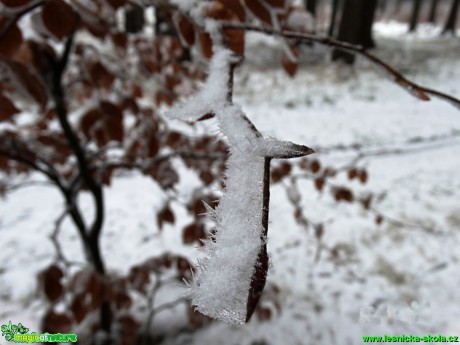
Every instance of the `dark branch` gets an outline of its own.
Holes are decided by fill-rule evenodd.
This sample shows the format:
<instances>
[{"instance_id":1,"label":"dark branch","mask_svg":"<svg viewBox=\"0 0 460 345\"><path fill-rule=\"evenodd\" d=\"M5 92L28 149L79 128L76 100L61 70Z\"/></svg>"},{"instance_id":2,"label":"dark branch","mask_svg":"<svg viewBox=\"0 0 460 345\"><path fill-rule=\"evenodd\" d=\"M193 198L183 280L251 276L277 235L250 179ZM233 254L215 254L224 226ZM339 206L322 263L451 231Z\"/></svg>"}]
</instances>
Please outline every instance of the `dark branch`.
<instances>
[{"instance_id":1,"label":"dark branch","mask_svg":"<svg viewBox=\"0 0 460 345\"><path fill-rule=\"evenodd\" d=\"M448 94L421 86L409 80L392 67L374 55L366 51L363 47L325 37L320 37L313 34L293 32L273 29L269 27L263 27L251 24L230 22L224 21L222 24L222 29L232 29L265 33L270 35L281 36L307 42L312 42L339 49L348 52L361 55L369 60L375 65L383 69L391 78L395 83L411 94L420 99L426 101L430 100L429 95L439 98L450 103L460 109L460 100Z\"/></svg>"}]
</instances>

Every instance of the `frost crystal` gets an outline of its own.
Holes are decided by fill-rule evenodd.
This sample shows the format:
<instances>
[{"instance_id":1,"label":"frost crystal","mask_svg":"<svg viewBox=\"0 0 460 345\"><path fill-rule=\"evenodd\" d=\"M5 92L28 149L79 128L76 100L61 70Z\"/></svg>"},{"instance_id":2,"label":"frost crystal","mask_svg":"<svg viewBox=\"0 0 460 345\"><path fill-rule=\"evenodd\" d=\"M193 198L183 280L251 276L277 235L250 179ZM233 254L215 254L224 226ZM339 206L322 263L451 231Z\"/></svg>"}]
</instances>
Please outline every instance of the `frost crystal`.
<instances>
[{"instance_id":1,"label":"frost crystal","mask_svg":"<svg viewBox=\"0 0 460 345\"><path fill-rule=\"evenodd\" d=\"M173 107L169 112L168 116L188 121L194 121L210 113L215 115L222 131L229 141L230 149L227 165L226 187L225 192L216 211L210 210L210 215L217 222L217 230L214 241L206 241L205 250L206 256L199 263L199 269L191 287L192 304L203 314L233 324L243 324L251 315L265 283L267 262L263 218L268 216L264 203L264 187L264 179L267 167L266 162L271 158L286 158L302 156L314 152L307 147L277 140L263 138L246 116L239 105L233 104L227 100L229 71L232 60L231 52L225 49L219 49L214 52L207 81L201 90L190 100L181 105ZM254 293L253 288L261 290Z\"/></svg>"}]
</instances>

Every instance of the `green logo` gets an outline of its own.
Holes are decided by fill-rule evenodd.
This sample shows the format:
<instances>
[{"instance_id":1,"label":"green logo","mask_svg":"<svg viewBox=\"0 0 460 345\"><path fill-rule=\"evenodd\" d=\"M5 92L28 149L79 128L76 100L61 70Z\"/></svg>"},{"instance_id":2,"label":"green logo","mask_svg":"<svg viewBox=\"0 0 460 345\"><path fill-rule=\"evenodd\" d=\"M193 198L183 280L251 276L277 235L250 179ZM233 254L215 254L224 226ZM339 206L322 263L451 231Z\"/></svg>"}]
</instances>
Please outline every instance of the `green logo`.
<instances>
[{"instance_id":1,"label":"green logo","mask_svg":"<svg viewBox=\"0 0 460 345\"><path fill-rule=\"evenodd\" d=\"M5 340L20 343L59 342L63 343L68 342L77 342L77 335L73 333L69 334L63 334L59 333L55 334L45 333L40 334L40 333L33 332L29 334L29 329L21 324L15 325L10 321L8 325L2 325L1 328L2 334L5 338Z\"/></svg>"},{"instance_id":2,"label":"green logo","mask_svg":"<svg viewBox=\"0 0 460 345\"><path fill-rule=\"evenodd\" d=\"M1 326L2 336L4 336L6 341L14 341L14 338L15 334L19 333L20 334L24 334L28 333L29 329L29 328L24 327L20 322L18 325L13 325L10 320L8 325L3 325Z\"/></svg>"}]
</instances>

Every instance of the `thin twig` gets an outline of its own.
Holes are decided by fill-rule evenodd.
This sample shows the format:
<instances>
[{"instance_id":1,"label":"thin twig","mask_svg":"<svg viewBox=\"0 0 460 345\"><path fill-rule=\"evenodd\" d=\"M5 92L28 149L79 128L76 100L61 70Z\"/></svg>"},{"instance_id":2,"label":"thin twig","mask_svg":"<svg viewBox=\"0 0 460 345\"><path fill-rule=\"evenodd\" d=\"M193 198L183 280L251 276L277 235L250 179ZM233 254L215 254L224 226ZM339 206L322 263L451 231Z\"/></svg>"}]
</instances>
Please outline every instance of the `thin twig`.
<instances>
[{"instance_id":1,"label":"thin twig","mask_svg":"<svg viewBox=\"0 0 460 345\"><path fill-rule=\"evenodd\" d=\"M427 101L431 99L428 95L439 98L450 103L460 109L460 100L453 96L442 92L421 86L407 79L399 72L391 66L369 52L363 47L332 39L328 37L322 37L312 34L281 30L277 30L269 27L253 25L253 24L222 21L221 24L222 29L233 29L238 30L259 32L271 35L294 39L309 42L313 42L363 56L375 65L383 69L391 78L395 83L414 96L422 100Z\"/></svg>"}]
</instances>

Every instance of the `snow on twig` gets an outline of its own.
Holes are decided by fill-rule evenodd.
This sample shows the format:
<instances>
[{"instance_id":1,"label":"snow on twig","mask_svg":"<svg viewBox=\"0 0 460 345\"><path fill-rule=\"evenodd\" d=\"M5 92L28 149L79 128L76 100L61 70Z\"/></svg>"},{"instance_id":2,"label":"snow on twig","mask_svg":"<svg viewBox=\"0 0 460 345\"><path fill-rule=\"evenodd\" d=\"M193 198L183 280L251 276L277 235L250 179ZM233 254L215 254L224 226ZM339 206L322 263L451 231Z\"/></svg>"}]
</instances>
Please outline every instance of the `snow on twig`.
<instances>
[{"instance_id":1,"label":"snow on twig","mask_svg":"<svg viewBox=\"0 0 460 345\"><path fill-rule=\"evenodd\" d=\"M192 304L202 313L228 323L241 324L248 321L253 312L265 284L268 262L265 244L268 224L269 176L269 163L271 158L285 158L298 157L313 153L313 150L305 146L263 137L247 117L240 106L232 102L229 96L234 63L235 59L229 50L222 48L216 48L210 63L209 75L204 86L194 97L182 104L174 107L167 113L170 117L188 121L195 121L210 113L215 115L223 133L227 138L230 145L227 167L225 192L216 211L209 210L209 215L217 222L217 230L214 241L207 241L204 249L206 256L199 263L198 273L191 285Z\"/></svg>"}]
</instances>

